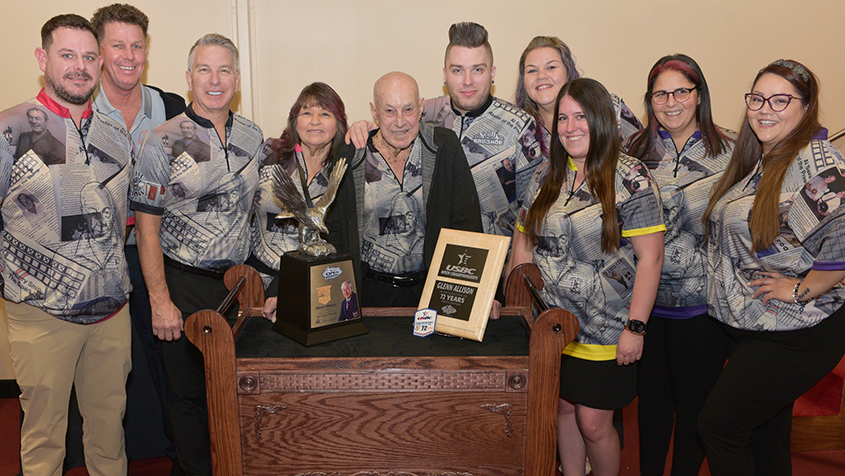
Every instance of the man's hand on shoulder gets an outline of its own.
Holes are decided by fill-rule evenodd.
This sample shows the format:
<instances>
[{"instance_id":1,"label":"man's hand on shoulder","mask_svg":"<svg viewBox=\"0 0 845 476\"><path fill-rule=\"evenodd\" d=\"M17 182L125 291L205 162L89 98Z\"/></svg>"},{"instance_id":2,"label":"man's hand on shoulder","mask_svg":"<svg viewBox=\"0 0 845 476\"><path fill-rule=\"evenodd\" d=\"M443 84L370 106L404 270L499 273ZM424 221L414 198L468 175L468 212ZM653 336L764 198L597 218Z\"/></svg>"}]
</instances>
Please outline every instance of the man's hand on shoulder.
<instances>
[{"instance_id":1,"label":"man's hand on shoulder","mask_svg":"<svg viewBox=\"0 0 845 476\"><path fill-rule=\"evenodd\" d=\"M360 120L353 123L349 128L345 136L345 143L348 144L353 143L356 149L360 149L366 146L369 136L369 132L377 128L375 123L364 120Z\"/></svg>"}]
</instances>

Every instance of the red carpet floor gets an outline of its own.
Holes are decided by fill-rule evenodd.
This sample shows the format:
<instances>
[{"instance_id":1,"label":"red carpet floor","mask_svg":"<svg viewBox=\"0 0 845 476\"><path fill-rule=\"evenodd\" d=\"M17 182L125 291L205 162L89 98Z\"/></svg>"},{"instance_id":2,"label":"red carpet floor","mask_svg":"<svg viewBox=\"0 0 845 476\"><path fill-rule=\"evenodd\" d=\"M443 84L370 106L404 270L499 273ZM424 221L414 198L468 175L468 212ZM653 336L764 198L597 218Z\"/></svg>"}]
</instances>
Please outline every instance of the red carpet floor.
<instances>
[{"instance_id":1,"label":"red carpet floor","mask_svg":"<svg viewBox=\"0 0 845 476\"><path fill-rule=\"evenodd\" d=\"M845 356L835 369L795 402L793 416L839 415L842 401L843 391L845 388Z\"/></svg>"},{"instance_id":2,"label":"red carpet floor","mask_svg":"<svg viewBox=\"0 0 845 476\"><path fill-rule=\"evenodd\" d=\"M19 470L19 404L17 399L0 399L0 476L14 476ZM793 453L793 476L845 476L845 450L840 451L828 451ZM638 474L638 442L636 418L636 401L624 410L625 446L622 452L622 466L620 474L626 476ZM170 461L167 457L129 462L129 476L167 476L170 471ZM87 476L88 472L83 468L77 468L68 472L65 476ZM711 475L705 465L699 476Z\"/></svg>"}]
</instances>

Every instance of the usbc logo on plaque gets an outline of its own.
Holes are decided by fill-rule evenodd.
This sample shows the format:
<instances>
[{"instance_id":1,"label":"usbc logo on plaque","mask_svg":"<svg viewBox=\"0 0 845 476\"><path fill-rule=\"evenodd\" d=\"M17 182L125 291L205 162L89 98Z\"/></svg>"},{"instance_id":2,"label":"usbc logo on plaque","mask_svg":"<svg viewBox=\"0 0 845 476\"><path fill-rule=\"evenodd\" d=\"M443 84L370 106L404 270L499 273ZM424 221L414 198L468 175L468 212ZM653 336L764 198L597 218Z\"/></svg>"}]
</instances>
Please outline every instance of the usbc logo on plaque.
<instances>
[{"instance_id":1,"label":"usbc logo on plaque","mask_svg":"<svg viewBox=\"0 0 845 476\"><path fill-rule=\"evenodd\" d=\"M481 341L484 334L510 241L509 237L454 230L443 228L441 232L435 249L418 309L432 309L437 311L438 317L435 326L436 332L468 338Z\"/></svg>"},{"instance_id":2,"label":"usbc logo on plaque","mask_svg":"<svg viewBox=\"0 0 845 476\"><path fill-rule=\"evenodd\" d=\"M440 268L438 274L440 276L464 280L479 283L487 260L488 250L457 245L447 244L444 253Z\"/></svg>"},{"instance_id":3,"label":"usbc logo on plaque","mask_svg":"<svg viewBox=\"0 0 845 476\"><path fill-rule=\"evenodd\" d=\"M333 266L328 266L322 273L322 277L327 280L331 280L341 275L343 271L339 267Z\"/></svg>"}]
</instances>

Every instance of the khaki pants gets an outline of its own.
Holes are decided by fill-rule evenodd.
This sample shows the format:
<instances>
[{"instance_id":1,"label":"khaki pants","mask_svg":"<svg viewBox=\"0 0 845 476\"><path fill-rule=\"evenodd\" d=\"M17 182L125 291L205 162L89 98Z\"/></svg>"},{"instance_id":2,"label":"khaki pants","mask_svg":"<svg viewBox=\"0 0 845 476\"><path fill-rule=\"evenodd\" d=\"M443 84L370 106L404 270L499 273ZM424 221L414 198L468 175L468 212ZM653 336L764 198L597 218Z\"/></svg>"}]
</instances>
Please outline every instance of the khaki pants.
<instances>
[{"instance_id":1,"label":"khaki pants","mask_svg":"<svg viewBox=\"0 0 845 476\"><path fill-rule=\"evenodd\" d=\"M27 304L6 302L6 313L12 360L17 382L22 392L20 400L25 416L21 431L21 454L23 475L61 476L67 426L67 412L71 384L75 385L82 417L84 453L88 472L93 476L119 476L128 474L122 421L126 404L125 383L131 367L131 332L128 305L108 319L95 324L81 325L63 321Z\"/></svg>"}]
</instances>

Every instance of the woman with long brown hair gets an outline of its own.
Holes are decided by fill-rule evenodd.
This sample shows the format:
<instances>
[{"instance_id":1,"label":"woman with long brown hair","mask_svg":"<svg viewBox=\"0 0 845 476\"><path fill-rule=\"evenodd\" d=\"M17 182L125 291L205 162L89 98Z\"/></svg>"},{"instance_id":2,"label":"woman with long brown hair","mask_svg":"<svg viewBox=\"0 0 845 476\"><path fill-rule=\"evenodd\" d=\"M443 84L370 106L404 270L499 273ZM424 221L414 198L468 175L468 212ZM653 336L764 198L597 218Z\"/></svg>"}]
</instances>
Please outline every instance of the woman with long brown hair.
<instances>
[{"instance_id":1,"label":"woman with long brown hair","mask_svg":"<svg viewBox=\"0 0 845 476\"><path fill-rule=\"evenodd\" d=\"M845 191L845 160L840 152L825 139L826 131L819 125L819 84L813 72L794 60L777 60L758 72L750 92L745 95L747 109L731 159L721 179L715 184L705 216L707 231L708 273L708 305L713 316L720 321L734 344L727 363L700 414L698 424L712 475L791 474L790 433L793 402L834 368L845 352L845 289L840 284L845 276L845 208L841 201L821 212L819 205L820 195Z\"/></svg>"},{"instance_id":2,"label":"woman with long brown hair","mask_svg":"<svg viewBox=\"0 0 845 476\"><path fill-rule=\"evenodd\" d=\"M617 123L610 94L596 80L580 78L566 83L559 92L555 108L555 137L551 145L550 161L539 166L529 185L514 240L509 271L519 264L532 261L539 266L545 284L543 294L550 304L568 309L578 317L581 329L577 339L567 347L562 358L559 424L559 446L564 476L582 476L588 455L595 476L617 475L619 471L620 457L619 439L612 423L614 409L625 407L635 397L636 363L641 354L646 324L656 295L663 258L663 225L659 194L647 169L641 162L622 153Z\"/></svg>"},{"instance_id":3,"label":"woman with long brown hair","mask_svg":"<svg viewBox=\"0 0 845 476\"><path fill-rule=\"evenodd\" d=\"M640 476L663 476L670 442L674 439L671 476L697 476L704 458L704 449L697 432L696 424L699 413L724 364L727 352L727 337L716 321L707 315L706 288L706 253L701 218L708 204L708 192L728 163L736 134L717 127L712 120L709 88L699 65L691 58L680 53L659 59L649 72L645 99L648 121L645 129L632 136L627 146L628 153L640 159L649 169L660 189L666 226L665 257L659 291L651 317L637 374Z\"/></svg>"}]
</instances>

